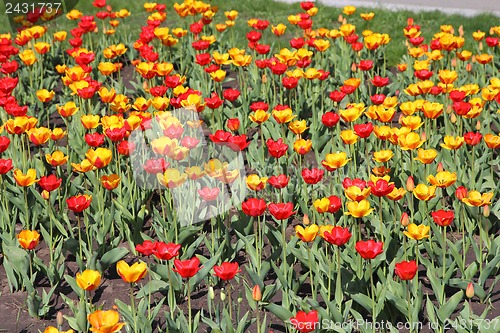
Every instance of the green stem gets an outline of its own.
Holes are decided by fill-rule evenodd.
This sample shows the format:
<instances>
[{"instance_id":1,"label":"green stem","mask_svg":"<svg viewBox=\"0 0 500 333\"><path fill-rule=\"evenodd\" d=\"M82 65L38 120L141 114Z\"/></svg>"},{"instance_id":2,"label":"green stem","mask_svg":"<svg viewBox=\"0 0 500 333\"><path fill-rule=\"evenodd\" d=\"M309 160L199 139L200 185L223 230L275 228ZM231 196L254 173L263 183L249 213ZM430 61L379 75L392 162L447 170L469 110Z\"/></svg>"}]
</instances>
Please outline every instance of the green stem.
<instances>
[{"instance_id":1,"label":"green stem","mask_svg":"<svg viewBox=\"0 0 500 333\"><path fill-rule=\"evenodd\" d=\"M167 271L168 271L169 289L169 296L168 300L171 318L173 320L174 320L174 316L175 304L175 300L173 296L173 287L171 275L171 271L170 262L167 263L168 268Z\"/></svg>"},{"instance_id":2,"label":"green stem","mask_svg":"<svg viewBox=\"0 0 500 333\"><path fill-rule=\"evenodd\" d=\"M312 263L313 263L311 255L311 250L310 246L307 246L308 257L309 267L309 274L311 290L313 300L316 300L316 294L314 289L313 270Z\"/></svg>"},{"instance_id":3,"label":"green stem","mask_svg":"<svg viewBox=\"0 0 500 333\"><path fill-rule=\"evenodd\" d=\"M134 332L137 332L137 316L135 308L134 289L133 283L130 283L130 295L131 309L133 318Z\"/></svg>"},{"instance_id":4,"label":"green stem","mask_svg":"<svg viewBox=\"0 0 500 333\"><path fill-rule=\"evenodd\" d=\"M445 287L446 283L445 279L446 271L446 236L447 230L445 225L443 232L443 239L442 258L442 297L441 304L443 305L446 298L445 293Z\"/></svg>"},{"instance_id":5,"label":"green stem","mask_svg":"<svg viewBox=\"0 0 500 333\"><path fill-rule=\"evenodd\" d=\"M375 323L376 323L375 309L376 307L375 296L374 291L373 272L371 260L369 260L370 280L371 288L372 308L372 319L373 333L376 333Z\"/></svg>"},{"instance_id":6,"label":"green stem","mask_svg":"<svg viewBox=\"0 0 500 333\"><path fill-rule=\"evenodd\" d=\"M189 333L193 333L192 330L192 320L191 301L191 292L190 288L189 279L187 281L187 288L188 306L188 331Z\"/></svg>"}]
</instances>

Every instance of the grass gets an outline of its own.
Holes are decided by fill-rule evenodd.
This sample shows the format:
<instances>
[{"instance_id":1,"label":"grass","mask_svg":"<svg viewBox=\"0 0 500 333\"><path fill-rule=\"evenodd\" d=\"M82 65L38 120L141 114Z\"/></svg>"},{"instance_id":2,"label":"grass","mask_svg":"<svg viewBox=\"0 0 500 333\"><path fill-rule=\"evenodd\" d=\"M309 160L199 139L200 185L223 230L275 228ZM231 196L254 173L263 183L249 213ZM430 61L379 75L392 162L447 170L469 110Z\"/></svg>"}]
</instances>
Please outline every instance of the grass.
<instances>
[{"instance_id":1,"label":"grass","mask_svg":"<svg viewBox=\"0 0 500 333\"><path fill-rule=\"evenodd\" d=\"M467 17L459 15L448 15L439 11L427 12L395 11L367 8L357 8L356 13L347 18L349 23L356 25L359 34L366 29L381 33L388 33L392 39L387 48L387 57L389 66L393 66L398 63L405 52L405 39L402 31L406 24L409 17L414 18L416 24L421 25L423 34L426 42L430 41L433 34L439 31L440 24L450 24L457 30L462 25L466 39L465 49L471 49L474 41L470 37L473 32L479 30L488 32L491 26L500 21L496 16L489 14L484 14L473 17ZM245 36L250 29L245 21L251 18L268 19L274 26L282 22L289 27L287 33L298 37L300 33L298 28L290 26L287 19L289 15L303 12L298 4L287 4L279 2L271 2L267 0L243 0L239 1L213 0L211 4L218 7L220 12L235 9L240 13L235 27L235 34L240 39L237 46L242 47L247 43ZM144 24L147 14L143 8L143 4L149 1L140 0L124 2L120 0L107 0L114 9L127 8L132 14L125 22L129 26L126 32L119 28L118 33L132 34L133 40L137 36L140 26ZM330 29L339 28L339 17L342 13L342 8L327 7L319 4L319 11L314 20L314 28L324 27ZM173 5L176 1L166 0L168 10L167 22L169 26L185 26L189 23L193 22L192 18L182 21L173 10ZM289 46L284 37L280 39L272 35L270 31L266 31L265 38L267 42L276 43L279 48ZM76 7L86 14L96 12L90 0L81 0ZM66 29L74 27L74 23L61 18L54 23L61 29ZM370 22L366 22L361 19L359 13L374 12L376 17ZM0 24L7 27L8 21L4 14L0 19ZM220 13L215 19L217 23L223 23L225 19ZM3 2L0 2L0 11L4 11ZM131 40L129 37L124 40Z\"/></svg>"}]
</instances>

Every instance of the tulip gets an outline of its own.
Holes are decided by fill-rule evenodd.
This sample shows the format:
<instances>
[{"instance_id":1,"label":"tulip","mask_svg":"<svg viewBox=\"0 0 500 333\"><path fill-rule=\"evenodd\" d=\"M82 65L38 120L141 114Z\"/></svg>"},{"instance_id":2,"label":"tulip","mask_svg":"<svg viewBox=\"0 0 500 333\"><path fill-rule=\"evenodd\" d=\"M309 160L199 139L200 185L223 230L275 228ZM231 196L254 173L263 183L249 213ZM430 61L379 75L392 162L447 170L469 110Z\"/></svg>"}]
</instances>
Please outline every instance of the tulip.
<instances>
[{"instance_id":1,"label":"tulip","mask_svg":"<svg viewBox=\"0 0 500 333\"><path fill-rule=\"evenodd\" d=\"M135 283L142 279L146 275L147 271L147 267L146 263L142 262L137 262L130 266L123 260L120 260L116 265L117 272L124 281L130 283Z\"/></svg>"},{"instance_id":2,"label":"tulip","mask_svg":"<svg viewBox=\"0 0 500 333\"><path fill-rule=\"evenodd\" d=\"M299 139L294 142L294 150L299 154L304 155L306 154L311 150L312 146L312 141L310 140Z\"/></svg>"},{"instance_id":3,"label":"tulip","mask_svg":"<svg viewBox=\"0 0 500 333\"><path fill-rule=\"evenodd\" d=\"M36 182L40 181L36 179L36 170L34 169L29 169L27 173L23 174L20 169L15 169L14 172L14 178L16 182L19 186L26 187L30 186Z\"/></svg>"},{"instance_id":4,"label":"tulip","mask_svg":"<svg viewBox=\"0 0 500 333\"><path fill-rule=\"evenodd\" d=\"M437 156L437 151L433 149L425 150L421 148L419 148L418 151L418 157L414 159L424 164L429 164L433 162Z\"/></svg>"},{"instance_id":5,"label":"tulip","mask_svg":"<svg viewBox=\"0 0 500 333\"><path fill-rule=\"evenodd\" d=\"M43 190L50 192L55 190L59 188L62 182L62 179L57 178L55 175L51 174L52 175L41 177L38 183Z\"/></svg>"},{"instance_id":6,"label":"tulip","mask_svg":"<svg viewBox=\"0 0 500 333\"><path fill-rule=\"evenodd\" d=\"M317 213L323 213L328 212L330 201L328 198L322 198L314 201L313 204L314 208L319 212Z\"/></svg>"},{"instance_id":7,"label":"tulip","mask_svg":"<svg viewBox=\"0 0 500 333\"><path fill-rule=\"evenodd\" d=\"M273 187L277 189L281 189L287 186L290 179L290 178L283 174L281 174L277 176L270 176L267 182Z\"/></svg>"},{"instance_id":8,"label":"tulip","mask_svg":"<svg viewBox=\"0 0 500 333\"><path fill-rule=\"evenodd\" d=\"M295 226L296 236L299 238L304 242L313 242L316 237L318 233L319 229L319 227L315 224L311 224L313 225L309 225L305 228L299 225Z\"/></svg>"},{"instance_id":9,"label":"tulip","mask_svg":"<svg viewBox=\"0 0 500 333\"><path fill-rule=\"evenodd\" d=\"M441 143L440 146L448 150L454 150L458 149L462 146L465 141L463 137L458 136L456 137L446 135L443 140L444 142L445 143Z\"/></svg>"},{"instance_id":10,"label":"tulip","mask_svg":"<svg viewBox=\"0 0 500 333\"><path fill-rule=\"evenodd\" d=\"M378 197L386 196L387 195L391 193L394 189L395 188L393 183L390 183L383 179L380 179L375 182L370 181L367 183L371 190L371 193Z\"/></svg>"},{"instance_id":11,"label":"tulip","mask_svg":"<svg viewBox=\"0 0 500 333\"><path fill-rule=\"evenodd\" d=\"M252 174L247 176L246 180L246 184L248 188L255 191L259 191L265 188L268 178L266 177L260 177L256 174Z\"/></svg>"},{"instance_id":12,"label":"tulip","mask_svg":"<svg viewBox=\"0 0 500 333\"><path fill-rule=\"evenodd\" d=\"M250 198L243 202L242 205L242 210L245 214L249 216L256 217L261 216L265 211L267 207L265 200L261 199L254 198Z\"/></svg>"},{"instance_id":13,"label":"tulip","mask_svg":"<svg viewBox=\"0 0 500 333\"><path fill-rule=\"evenodd\" d=\"M394 153L390 150L381 150L373 153L373 160L380 163L384 163L389 161L394 155Z\"/></svg>"},{"instance_id":14,"label":"tulip","mask_svg":"<svg viewBox=\"0 0 500 333\"><path fill-rule=\"evenodd\" d=\"M11 170L12 170L13 166L12 164L12 160L10 159L0 159L0 175L5 174Z\"/></svg>"},{"instance_id":15,"label":"tulip","mask_svg":"<svg viewBox=\"0 0 500 333\"><path fill-rule=\"evenodd\" d=\"M345 215L351 215L356 218L361 218L366 216L370 214L374 209L370 207L370 203L366 200L362 200L358 202L354 201L347 202L347 206L348 212L345 212Z\"/></svg>"},{"instance_id":16,"label":"tulip","mask_svg":"<svg viewBox=\"0 0 500 333\"><path fill-rule=\"evenodd\" d=\"M301 333L309 333L315 331L319 323L318 313L315 309L307 313L303 311L298 311L295 317L290 318L290 322L297 331Z\"/></svg>"},{"instance_id":17,"label":"tulip","mask_svg":"<svg viewBox=\"0 0 500 333\"><path fill-rule=\"evenodd\" d=\"M324 170L320 170L316 168L311 168L313 169L303 169L301 175L302 173L302 177L307 184L316 184L320 181L322 180L324 174Z\"/></svg>"},{"instance_id":18,"label":"tulip","mask_svg":"<svg viewBox=\"0 0 500 333\"><path fill-rule=\"evenodd\" d=\"M346 165L348 161L352 160L351 159L347 159L347 154L344 152L339 152L341 153L327 154L325 158L322 162L323 167L329 171L333 171Z\"/></svg>"},{"instance_id":19,"label":"tulip","mask_svg":"<svg viewBox=\"0 0 500 333\"><path fill-rule=\"evenodd\" d=\"M156 245L157 243L149 240L145 240L142 244L137 244L135 247L136 251L140 253L145 256L148 256L154 253L155 251Z\"/></svg>"},{"instance_id":20,"label":"tulip","mask_svg":"<svg viewBox=\"0 0 500 333\"><path fill-rule=\"evenodd\" d=\"M37 98L42 102L45 103L53 99L55 95L55 92L53 91L49 91L45 89L40 89L42 90L38 90L36 93Z\"/></svg>"},{"instance_id":21,"label":"tulip","mask_svg":"<svg viewBox=\"0 0 500 333\"><path fill-rule=\"evenodd\" d=\"M260 302L262 299L262 294L261 289L259 285L255 285L252 290L252 299L257 302Z\"/></svg>"},{"instance_id":22,"label":"tulip","mask_svg":"<svg viewBox=\"0 0 500 333\"><path fill-rule=\"evenodd\" d=\"M429 233L430 229L430 227L422 224L418 225L412 223L407 226L407 231L403 231L404 234L408 237L415 240L421 240L425 238L429 238L430 237Z\"/></svg>"},{"instance_id":23,"label":"tulip","mask_svg":"<svg viewBox=\"0 0 500 333\"><path fill-rule=\"evenodd\" d=\"M222 280L227 281L231 280L235 277L237 273L241 272L241 271L237 262L224 262L219 266L214 266L214 274Z\"/></svg>"},{"instance_id":24,"label":"tulip","mask_svg":"<svg viewBox=\"0 0 500 333\"><path fill-rule=\"evenodd\" d=\"M473 190L468 192L466 197L465 197L460 200L469 206L481 207L486 205L490 205L492 203L491 200L492 199L494 194L493 192L485 193L481 194L481 193L475 190Z\"/></svg>"},{"instance_id":25,"label":"tulip","mask_svg":"<svg viewBox=\"0 0 500 333\"><path fill-rule=\"evenodd\" d=\"M43 332L44 333L73 333L75 332L71 329L66 331L61 331L57 329L58 328L52 326L48 326Z\"/></svg>"},{"instance_id":26,"label":"tulip","mask_svg":"<svg viewBox=\"0 0 500 333\"><path fill-rule=\"evenodd\" d=\"M112 154L111 150L110 150L106 148L97 148L96 150L90 149L87 152L85 156L90 161L92 165L99 169L105 167L111 162Z\"/></svg>"},{"instance_id":27,"label":"tulip","mask_svg":"<svg viewBox=\"0 0 500 333\"><path fill-rule=\"evenodd\" d=\"M27 250L32 250L38 245L40 237L40 234L35 230L22 230L17 236L18 241L22 248L23 248Z\"/></svg>"},{"instance_id":28,"label":"tulip","mask_svg":"<svg viewBox=\"0 0 500 333\"><path fill-rule=\"evenodd\" d=\"M278 141L275 141L271 138L267 140L266 144L268 149L269 155L270 155L276 158L279 158L285 155L288 149L288 145L284 143L282 138L279 138Z\"/></svg>"},{"instance_id":29,"label":"tulip","mask_svg":"<svg viewBox=\"0 0 500 333\"><path fill-rule=\"evenodd\" d=\"M293 211L293 204L290 202L286 203L273 203L269 204L268 209L269 207L269 211L274 218L278 220L285 220L287 219L296 213L296 212Z\"/></svg>"},{"instance_id":30,"label":"tulip","mask_svg":"<svg viewBox=\"0 0 500 333\"><path fill-rule=\"evenodd\" d=\"M474 297L475 294L474 289L474 284L471 282L469 282L466 289L466 297L470 299Z\"/></svg>"},{"instance_id":31,"label":"tulip","mask_svg":"<svg viewBox=\"0 0 500 333\"><path fill-rule=\"evenodd\" d=\"M455 183L457 179L457 177L456 172L452 173L448 171L441 171L436 174L436 176L430 175L427 178L428 182L432 183L431 184L436 186L442 188L448 187Z\"/></svg>"},{"instance_id":32,"label":"tulip","mask_svg":"<svg viewBox=\"0 0 500 333\"><path fill-rule=\"evenodd\" d=\"M0 136L0 153L2 153L6 151L9 146L11 141L10 140L8 137L4 136Z\"/></svg>"},{"instance_id":33,"label":"tulip","mask_svg":"<svg viewBox=\"0 0 500 333\"><path fill-rule=\"evenodd\" d=\"M67 204L69 209L76 213L78 213L82 212L86 209L89 208L92 200L92 196L90 195L82 194L84 195L77 195L66 199Z\"/></svg>"},{"instance_id":34,"label":"tulip","mask_svg":"<svg viewBox=\"0 0 500 333\"><path fill-rule=\"evenodd\" d=\"M350 186L344 190L345 194L350 200L355 201L361 201L365 199L370 195L371 189L370 187L366 187L362 189L360 187L356 186Z\"/></svg>"},{"instance_id":35,"label":"tulip","mask_svg":"<svg viewBox=\"0 0 500 333\"><path fill-rule=\"evenodd\" d=\"M182 245L173 243L156 242L155 245L154 249L152 253L153 254L159 259L162 260L170 260L179 255L179 251Z\"/></svg>"},{"instance_id":36,"label":"tulip","mask_svg":"<svg viewBox=\"0 0 500 333\"><path fill-rule=\"evenodd\" d=\"M169 188L175 188L183 184L187 179L187 174L182 172L182 175L178 169L167 169L163 174L159 174L158 173L157 178L161 185L165 186Z\"/></svg>"},{"instance_id":37,"label":"tulip","mask_svg":"<svg viewBox=\"0 0 500 333\"><path fill-rule=\"evenodd\" d=\"M76 275L76 281L79 287L84 290L87 291L92 291L98 288L99 285L101 281L101 275L98 271L87 269L86 270L82 272L78 272Z\"/></svg>"},{"instance_id":38,"label":"tulip","mask_svg":"<svg viewBox=\"0 0 500 333\"><path fill-rule=\"evenodd\" d=\"M418 199L423 201L427 201L435 197L436 186L428 186L424 184L418 184L413 191L414 196Z\"/></svg>"},{"instance_id":39,"label":"tulip","mask_svg":"<svg viewBox=\"0 0 500 333\"><path fill-rule=\"evenodd\" d=\"M373 240L369 240L367 241L360 241L356 242L355 248L358 253L360 254L362 258L369 260L371 260L378 256L379 254L383 253L383 242L376 242Z\"/></svg>"},{"instance_id":40,"label":"tulip","mask_svg":"<svg viewBox=\"0 0 500 333\"><path fill-rule=\"evenodd\" d=\"M249 118L252 122L259 124L261 124L268 120L270 116L270 114L263 110L259 110L261 109L257 110L250 115Z\"/></svg>"},{"instance_id":41,"label":"tulip","mask_svg":"<svg viewBox=\"0 0 500 333\"><path fill-rule=\"evenodd\" d=\"M337 226L333 228L329 231L324 231L323 236L324 240L331 244L338 246L342 246L346 244L350 239L352 235L349 230L348 228L345 228Z\"/></svg>"},{"instance_id":42,"label":"tulip","mask_svg":"<svg viewBox=\"0 0 500 333\"><path fill-rule=\"evenodd\" d=\"M418 267L415 260L410 260L412 261L403 261L395 264L395 272L398 277L402 280L411 280L415 277Z\"/></svg>"},{"instance_id":43,"label":"tulip","mask_svg":"<svg viewBox=\"0 0 500 333\"><path fill-rule=\"evenodd\" d=\"M182 278L186 278L188 279L196 275L200 269L200 262L199 260L196 256L192 258L187 260L177 260L179 259L174 260L174 264L175 268L173 268L173 271L178 273Z\"/></svg>"},{"instance_id":44,"label":"tulip","mask_svg":"<svg viewBox=\"0 0 500 333\"><path fill-rule=\"evenodd\" d=\"M98 310L88 315L87 319L91 326L90 331L97 333L115 333L120 331L125 324L125 323L119 321L119 313L114 310L109 310L105 311L101 310Z\"/></svg>"},{"instance_id":45,"label":"tulip","mask_svg":"<svg viewBox=\"0 0 500 333\"><path fill-rule=\"evenodd\" d=\"M494 135L490 133L489 133L484 136L485 145L486 144L488 148L492 149L496 149L500 147L500 135Z\"/></svg>"}]
</instances>

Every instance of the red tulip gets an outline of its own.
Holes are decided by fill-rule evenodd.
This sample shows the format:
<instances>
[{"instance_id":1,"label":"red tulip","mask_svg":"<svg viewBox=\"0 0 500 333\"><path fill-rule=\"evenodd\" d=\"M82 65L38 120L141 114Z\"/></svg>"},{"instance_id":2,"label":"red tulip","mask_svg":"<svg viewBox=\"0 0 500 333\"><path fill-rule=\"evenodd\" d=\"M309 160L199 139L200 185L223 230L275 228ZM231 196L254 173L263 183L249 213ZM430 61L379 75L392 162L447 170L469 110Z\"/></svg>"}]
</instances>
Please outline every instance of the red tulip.
<instances>
[{"instance_id":1,"label":"red tulip","mask_svg":"<svg viewBox=\"0 0 500 333\"><path fill-rule=\"evenodd\" d=\"M367 241L358 241L355 246L356 251L360 254L362 258L371 260L378 256L379 254L383 253L383 242L376 242L373 240L369 240Z\"/></svg>"},{"instance_id":2,"label":"red tulip","mask_svg":"<svg viewBox=\"0 0 500 333\"><path fill-rule=\"evenodd\" d=\"M13 169L12 159L0 159L0 174L5 174L8 172Z\"/></svg>"},{"instance_id":3,"label":"red tulip","mask_svg":"<svg viewBox=\"0 0 500 333\"><path fill-rule=\"evenodd\" d=\"M378 197L386 196L386 195L391 193L393 190L395 186L393 183L389 184L386 180L382 179L379 179L375 184L371 181L370 180L367 184L371 189L371 193Z\"/></svg>"},{"instance_id":4,"label":"red tulip","mask_svg":"<svg viewBox=\"0 0 500 333\"><path fill-rule=\"evenodd\" d=\"M456 101L458 102L454 102L452 106L453 110L457 113L455 114L463 116L466 115L472 108L472 104L468 102L462 101Z\"/></svg>"},{"instance_id":5,"label":"red tulip","mask_svg":"<svg viewBox=\"0 0 500 333\"><path fill-rule=\"evenodd\" d=\"M418 267L415 260L410 260L412 261L404 261L395 264L395 272L398 277L402 280L409 280L413 279L416 274Z\"/></svg>"},{"instance_id":6,"label":"red tulip","mask_svg":"<svg viewBox=\"0 0 500 333\"><path fill-rule=\"evenodd\" d=\"M157 159L151 159L147 160L143 167L146 172L150 174L154 174L163 173L167 170L170 164L170 163L165 161L165 159L161 158Z\"/></svg>"},{"instance_id":7,"label":"red tulip","mask_svg":"<svg viewBox=\"0 0 500 333\"><path fill-rule=\"evenodd\" d=\"M348 228L344 228L339 226L335 226L330 232L326 231L323 233L325 241L326 241L331 244L339 246L342 246L348 242L352 235L349 230Z\"/></svg>"},{"instance_id":8,"label":"red tulip","mask_svg":"<svg viewBox=\"0 0 500 333\"><path fill-rule=\"evenodd\" d=\"M303 38L301 37L297 38L294 38L289 41L291 47L295 49L299 49L303 47L305 44L305 42Z\"/></svg>"},{"instance_id":9,"label":"red tulip","mask_svg":"<svg viewBox=\"0 0 500 333\"><path fill-rule=\"evenodd\" d=\"M217 143L223 143L228 142L229 137L233 135L229 132L228 132L221 130L217 130L214 134L210 134L209 137L212 142Z\"/></svg>"},{"instance_id":10,"label":"red tulip","mask_svg":"<svg viewBox=\"0 0 500 333\"><path fill-rule=\"evenodd\" d=\"M170 260L175 257L179 255L179 251L182 245L173 243L156 242L155 247L153 253L158 259L165 260Z\"/></svg>"},{"instance_id":11,"label":"red tulip","mask_svg":"<svg viewBox=\"0 0 500 333\"><path fill-rule=\"evenodd\" d=\"M256 217L261 216L265 211L267 207L265 200L261 199L254 198L250 198L246 200L246 201L242 203L242 210L245 214L249 216Z\"/></svg>"},{"instance_id":12,"label":"red tulip","mask_svg":"<svg viewBox=\"0 0 500 333\"><path fill-rule=\"evenodd\" d=\"M460 186L456 189L455 194L455 195L460 201L464 198L468 196L468 191L464 186Z\"/></svg>"},{"instance_id":13,"label":"red tulip","mask_svg":"<svg viewBox=\"0 0 500 333\"><path fill-rule=\"evenodd\" d=\"M383 94L377 94L370 96L370 98L371 102L375 105L379 105L383 104L386 98L387 97Z\"/></svg>"},{"instance_id":14,"label":"red tulip","mask_svg":"<svg viewBox=\"0 0 500 333\"><path fill-rule=\"evenodd\" d=\"M337 113L330 111L328 112L326 112L322 117L322 121L323 125L324 125L331 128L332 127L334 127L339 122L340 118L340 117Z\"/></svg>"},{"instance_id":15,"label":"red tulip","mask_svg":"<svg viewBox=\"0 0 500 333\"><path fill-rule=\"evenodd\" d=\"M237 262L224 262L219 266L214 266L214 274L222 280L227 281L233 279L237 273L241 272L241 271Z\"/></svg>"},{"instance_id":16,"label":"red tulip","mask_svg":"<svg viewBox=\"0 0 500 333\"><path fill-rule=\"evenodd\" d=\"M202 53L196 55L196 63L200 65L201 66L205 66L209 64L211 60L211 55L208 53Z\"/></svg>"},{"instance_id":17,"label":"red tulip","mask_svg":"<svg viewBox=\"0 0 500 333\"><path fill-rule=\"evenodd\" d=\"M467 145L474 146L478 144L479 144L482 138L482 134L479 132L469 132L464 135L464 139Z\"/></svg>"},{"instance_id":18,"label":"red tulip","mask_svg":"<svg viewBox=\"0 0 500 333\"><path fill-rule=\"evenodd\" d=\"M92 147L98 147L104 144L104 140L105 136L104 134L95 133L89 134L91 133L86 133L88 134L85 134L84 138L87 144Z\"/></svg>"},{"instance_id":19,"label":"red tulip","mask_svg":"<svg viewBox=\"0 0 500 333\"><path fill-rule=\"evenodd\" d=\"M273 217L274 217L278 220L285 220L296 213L296 212L293 211L293 204L290 202L286 203L273 203L269 204L269 211Z\"/></svg>"},{"instance_id":20,"label":"red tulip","mask_svg":"<svg viewBox=\"0 0 500 333\"><path fill-rule=\"evenodd\" d=\"M449 95L450 99L454 102L462 101L466 96L466 93L462 91L456 90L454 90L449 93Z\"/></svg>"},{"instance_id":21,"label":"red tulip","mask_svg":"<svg viewBox=\"0 0 500 333\"><path fill-rule=\"evenodd\" d=\"M271 138L267 140L266 144L268 149L269 155L270 155L276 158L279 158L285 155L288 149L288 145L284 143L282 138L279 138L278 141L275 141Z\"/></svg>"},{"instance_id":22,"label":"red tulip","mask_svg":"<svg viewBox=\"0 0 500 333\"><path fill-rule=\"evenodd\" d=\"M239 91L235 89L230 88L223 91L223 97L227 100L231 102L235 101L240 96L240 92Z\"/></svg>"},{"instance_id":23,"label":"red tulip","mask_svg":"<svg viewBox=\"0 0 500 333\"><path fill-rule=\"evenodd\" d=\"M52 174L50 175L41 177L38 183L43 190L50 192L55 190L60 187L61 183L62 183L62 179L56 177L56 176Z\"/></svg>"},{"instance_id":24,"label":"red tulip","mask_svg":"<svg viewBox=\"0 0 500 333\"><path fill-rule=\"evenodd\" d=\"M140 253L145 256L148 256L154 253L156 245L157 244L149 240L145 240L142 244L137 244L135 247L136 251Z\"/></svg>"},{"instance_id":25,"label":"red tulip","mask_svg":"<svg viewBox=\"0 0 500 333\"><path fill-rule=\"evenodd\" d=\"M0 153L1 153L5 152L8 147L9 147L10 143L10 139L8 137L4 136L0 136Z\"/></svg>"},{"instance_id":26,"label":"red tulip","mask_svg":"<svg viewBox=\"0 0 500 333\"><path fill-rule=\"evenodd\" d=\"M363 190L367 185L366 181L363 180L358 178L352 179L351 179L348 177L346 177L342 182L343 187L346 189L352 186L356 186Z\"/></svg>"},{"instance_id":27,"label":"red tulip","mask_svg":"<svg viewBox=\"0 0 500 333\"><path fill-rule=\"evenodd\" d=\"M186 260L180 260L178 259L174 260L174 264L175 268L173 268L173 271L178 273L182 278L190 278L197 274L200 269L200 262L198 258L197 257L193 257L193 258Z\"/></svg>"},{"instance_id":28,"label":"red tulip","mask_svg":"<svg viewBox=\"0 0 500 333\"><path fill-rule=\"evenodd\" d=\"M369 69L373 68L374 62L371 60L361 60L358 65L357 67L361 70L364 71L371 70Z\"/></svg>"},{"instance_id":29,"label":"red tulip","mask_svg":"<svg viewBox=\"0 0 500 333\"><path fill-rule=\"evenodd\" d=\"M288 178L285 174L281 174L277 176L270 176L267 182L273 187L277 189L281 189L287 186L289 181L289 176Z\"/></svg>"},{"instance_id":30,"label":"red tulip","mask_svg":"<svg viewBox=\"0 0 500 333\"><path fill-rule=\"evenodd\" d=\"M370 122L369 122L365 124L355 124L354 127L354 131L358 136L362 138L366 138L369 137L373 130L373 124Z\"/></svg>"},{"instance_id":31,"label":"red tulip","mask_svg":"<svg viewBox=\"0 0 500 333\"><path fill-rule=\"evenodd\" d=\"M69 209L76 213L78 213L82 212L90 206L92 200L92 196L86 195L76 195L66 199L67 204Z\"/></svg>"},{"instance_id":32,"label":"red tulip","mask_svg":"<svg viewBox=\"0 0 500 333\"><path fill-rule=\"evenodd\" d=\"M131 141L126 140L119 142L116 146L119 154L125 156L129 156L131 152L135 149L135 144Z\"/></svg>"},{"instance_id":33,"label":"red tulip","mask_svg":"<svg viewBox=\"0 0 500 333\"><path fill-rule=\"evenodd\" d=\"M204 100L208 108L212 109L216 109L220 107L223 103L223 99L222 101L217 94L217 93L213 92L210 98L205 98Z\"/></svg>"},{"instance_id":34,"label":"red tulip","mask_svg":"<svg viewBox=\"0 0 500 333\"><path fill-rule=\"evenodd\" d=\"M416 77L421 80L428 80L434 73L431 71L424 69L417 71L414 72L415 77Z\"/></svg>"},{"instance_id":35,"label":"red tulip","mask_svg":"<svg viewBox=\"0 0 500 333\"><path fill-rule=\"evenodd\" d=\"M239 129L240 125L240 120L237 118L230 118L232 119L228 119L226 125L229 130L233 131L237 131Z\"/></svg>"},{"instance_id":36,"label":"red tulip","mask_svg":"<svg viewBox=\"0 0 500 333\"><path fill-rule=\"evenodd\" d=\"M299 79L294 77L290 77L284 76L282 79L282 83L283 87L290 90L296 88L298 85Z\"/></svg>"},{"instance_id":37,"label":"red tulip","mask_svg":"<svg viewBox=\"0 0 500 333\"><path fill-rule=\"evenodd\" d=\"M297 331L303 333L307 333L315 331L319 323L318 313L315 309L307 313L303 311L298 311L295 317L290 318L290 322Z\"/></svg>"},{"instance_id":38,"label":"red tulip","mask_svg":"<svg viewBox=\"0 0 500 333\"><path fill-rule=\"evenodd\" d=\"M328 197L330 204L328 210L328 212L333 214L340 210L341 207L342 209L342 204L341 199L337 196L333 195L329 197Z\"/></svg>"},{"instance_id":39,"label":"red tulip","mask_svg":"<svg viewBox=\"0 0 500 333\"><path fill-rule=\"evenodd\" d=\"M452 211L446 211L441 209L441 210L436 211L431 213L434 222L440 226L444 227L448 226L453 222L454 216L454 212Z\"/></svg>"},{"instance_id":40,"label":"red tulip","mask_svg":"<svg viewBox=\"0 0 500 333\"><path fill-rule=\"evenodd\" d=\"M335 90L329 94L329 98L333 101L338 103L342 101L345 98L346 94L341 91Z\"/></svg>"},{"instance_id":41,"label":"red tulip","mask_svg":"<svg viewBox=\"0 0 500 333\"><path fill-rule=\"evenodd\" d=\"M243 135L233 135L228 138L228 147L233 150L236 151L241 151L248 147L250 145L250 141L247 142L247 138L246 134L241 134Z\"/></svg>"},{"instance_id":42,"label":"red tulip","mask_svg":"<svg viewBox=\"0 0 500 333\"><path fill-rule=\"evenodd\" d=\"M386 86L389 82L389 78L383 78L377 75L376 77L375 75L371 82L376 87L382 87Z\"/></svg>"},{"instance_id":43,"label":"red tulip","mask_svg":"<svg viewBox=\"0 0 500 333\"><path fill-rule=\"evenodd\" d=\"M302 172L302 176L304 180L307 184L315 184L322 180L324 174L324 170L322 170L315 168L311 168L313 169L303 169Z\"/></svg>"}]
</instances>

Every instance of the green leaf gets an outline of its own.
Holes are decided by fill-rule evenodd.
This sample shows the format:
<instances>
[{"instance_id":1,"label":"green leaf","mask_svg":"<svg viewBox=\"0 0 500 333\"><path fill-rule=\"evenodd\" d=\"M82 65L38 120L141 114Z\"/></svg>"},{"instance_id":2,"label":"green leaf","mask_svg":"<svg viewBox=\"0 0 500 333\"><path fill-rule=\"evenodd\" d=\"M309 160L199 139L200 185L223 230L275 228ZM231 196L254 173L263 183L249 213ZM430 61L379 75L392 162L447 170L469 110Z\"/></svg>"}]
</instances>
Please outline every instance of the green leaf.
<instances>
[{"instance_id":1,"label":"green leaf","mask_svg":"<svg viewBox=\"0 0 500 333\"><path fill-rule=\"evenodd\" d=\"M437 313L440 320L440 321L444 323L451 315L455 310L462 299L464 294L463 290L459 290L456 294L449 298L447 302L443 305L440 308Z\"/></svg>"},{"instance_id":2,"label":"green leaf","mask_svg":"<svg viewBox=\"0 0 500 333\"><path fill-rule=\"evenodd\" d=\"M287 309L277 304L273 303L270 303L266 305L265 304L264 308L273 313L273 314L284 322L288 322L293 316L293 314Z\"/></svg>"},{"instance_id":3,"label":"green leaf","mask_svg":"<svg viewBox=\"0 0 500 333\"><path fill-rule=\"evenodd\" d=\"M121 247L117 247L105 253L98 262L97 266L99 266L99 271L103 272L109 267L113 264L117 262L121 259L127 254L129 253L129 250L125 248Z\"/></svg>"}]
</instances>

